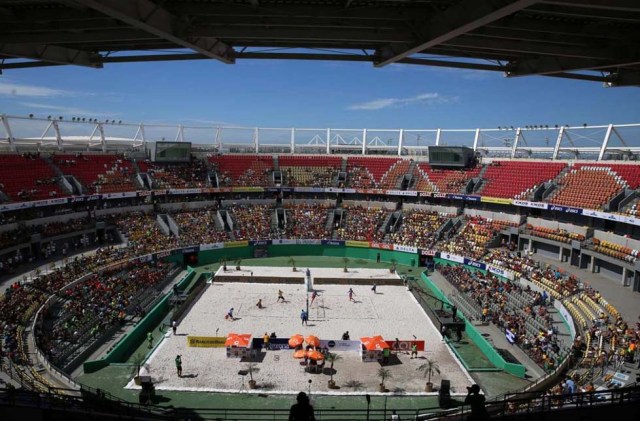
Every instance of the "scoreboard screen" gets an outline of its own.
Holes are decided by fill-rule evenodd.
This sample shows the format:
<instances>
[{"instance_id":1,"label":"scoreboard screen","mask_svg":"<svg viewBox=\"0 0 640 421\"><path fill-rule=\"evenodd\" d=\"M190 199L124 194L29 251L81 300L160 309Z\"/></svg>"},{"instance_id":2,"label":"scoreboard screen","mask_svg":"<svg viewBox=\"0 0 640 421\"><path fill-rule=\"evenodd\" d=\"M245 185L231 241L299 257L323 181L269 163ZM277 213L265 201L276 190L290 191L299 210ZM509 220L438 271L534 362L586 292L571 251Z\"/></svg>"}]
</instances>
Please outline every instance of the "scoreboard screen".
<instances>
[{"instance_id":1,"label":"scoreboard screen","mask_svg":"<svg viewBox=\"0 0 640 421\"><path fill-rule=\"evenodd\" d=\"M432 166L455 167L459 167L461 168L469 166L473 159L474 155L473 149L466 147L444 146L429 146L428 150L429 160L429 164Z\"/></svg>"},{"instance_id":2,"label":"scoreboard screen","mask_svg":"<svg viewBox=\"0 0 640 421\"><path fill-rule=\"evenodd\" d=\"M177 163L190 162L191 156L191 142L156 142L155 149L155 162Z\"/></svg>"}]
</instances>

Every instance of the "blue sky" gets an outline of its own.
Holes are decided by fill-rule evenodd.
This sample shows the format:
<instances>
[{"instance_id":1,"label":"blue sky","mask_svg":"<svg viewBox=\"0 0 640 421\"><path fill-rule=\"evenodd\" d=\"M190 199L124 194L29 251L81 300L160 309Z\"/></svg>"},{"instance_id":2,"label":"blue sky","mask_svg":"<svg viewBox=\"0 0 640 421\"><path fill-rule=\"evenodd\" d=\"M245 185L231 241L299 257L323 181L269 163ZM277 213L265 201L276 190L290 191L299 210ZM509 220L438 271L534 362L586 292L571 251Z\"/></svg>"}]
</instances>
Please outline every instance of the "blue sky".
<instances>
[{"instance_id":1,"label":"blue sky","mask_svg":"<svg viewBox=\"0 0 640 421\"><path fill-rule=\"evenodd\" d=\"M603 88L600 83L541 77L507 79L498 73L402 65L393 65L379 70L366 63L283 61L240 61L234 65L225 65L216 61L197 60L176 62L111 64L100 70L67 66L7 71L0 77L0 112L13 115L61 115L65 117L107 118L131 122L273 127L391 128L491 128L507 125L550 124L580 124L640 123L640 88Z\"/></svg>"}]
</instances>

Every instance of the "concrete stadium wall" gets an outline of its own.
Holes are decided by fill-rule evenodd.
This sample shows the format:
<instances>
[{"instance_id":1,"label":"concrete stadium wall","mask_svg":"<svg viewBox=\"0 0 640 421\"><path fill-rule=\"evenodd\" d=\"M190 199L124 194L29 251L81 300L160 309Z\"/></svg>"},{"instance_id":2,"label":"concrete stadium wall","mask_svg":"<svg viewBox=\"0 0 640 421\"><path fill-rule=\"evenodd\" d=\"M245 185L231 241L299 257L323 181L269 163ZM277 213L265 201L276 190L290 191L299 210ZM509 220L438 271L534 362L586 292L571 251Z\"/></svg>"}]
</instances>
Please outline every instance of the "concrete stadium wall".
<instances>
[{"instance_id":1,"label":"concrete stadium wall","mask_svg":"<svg viewBox=\"0 0 640 421\"><path fill-rule=\"evenodd\" d=\"M505 221L520 224L524 222L524 215L511 214L500 212L494 212L482 210L474 209L465 209L463 214L470 216L477 216L489 219L500 221Z\"/></svg>"},{"instance_id":2,"label":"concrete stadium wall","mask_svg":"<svg viewBox=\"0 0 640 421\"><path fill-rule=\"evenodd\" d=\"M360 206L366 208L370 207L373 208L381 208L391 210L396 210L396 202L390 202L368 201L344 200L343 203L346 206Z\"/></svg>"},{"instance_id":3,"label":"concrete stadium wall","mask_svg":"<svg viewBox=\"0 0 640 421\"><path fill-rule=\"evenodd\" d=\"M640 241L636 240L623 236L614 234L610 232L595 230L594 233L594 237L600 240L608 241L617 244L637 250L640 250Z\"/></svg>"},{"instance_id":4,"label":"concrete stadium wall","mask_svg":"<svg viewBox=\"0 0 640 421\"><path fill-rule=\"evenodd\" d=\"M551 220L534 217L527 217L527 223L537 227L541 227L558 230L561 229L574 233L583 235L586 237L590 227L576 225L572 224L559 222Z\"/></svg>"},{"instance_id":5,"label":"concrete stadium wall","mask_svg":"<svg viewBox=\"0 0 640 421\"><path fill-rule=\"evenodd\" d=\"M458 215L460 212L460 208L452 206L431 205L423 204L403 203L403 210L418 210L431 211L440 213Z\"/></svg>"}]
</instances>

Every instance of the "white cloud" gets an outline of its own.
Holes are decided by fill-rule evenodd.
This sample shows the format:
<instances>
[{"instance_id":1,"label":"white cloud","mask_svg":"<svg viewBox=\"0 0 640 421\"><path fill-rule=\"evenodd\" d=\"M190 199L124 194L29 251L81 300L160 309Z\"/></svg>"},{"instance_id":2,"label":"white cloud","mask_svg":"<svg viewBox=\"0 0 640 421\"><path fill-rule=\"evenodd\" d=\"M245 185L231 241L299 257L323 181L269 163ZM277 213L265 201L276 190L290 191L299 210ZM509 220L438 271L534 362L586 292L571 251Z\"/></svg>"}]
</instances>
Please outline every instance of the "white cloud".
<instances>
[{"instance_id":1,"label":"white cloud","mask_svg":"<svg viewBox=\"0 0 640 421\"><path fill-rule=\"evenodd\" d=\"M458 98L452 97L446 97L436 93L424 93L412 97L402 98L384 98L372 100L367 102L350 105L347 109L352 110L379 110L387 108L396 108L403 107L414 104L419 104L430 105L438 103L447 103L455 101Z\"/></svg>"},{"instance_id":2,"label":"white cloud","mask_svg":"<svg viewBox=\"0 0 640 421\"><path fill-rule=\"evenodd\" d=\"M0 83L0 95L5 96L35 97L43 98L48 97L73 96L77 94L70 91L63 90L34 85L26 85L4 81Z\"/></svg>"},{"instance_id":3,"label":"white cloud","mask_svg":"<svg viewBox=\"0 0 640 421\"><path fill-rule=\"evenodd\" d=\"M20 105L32 109L44 110L46 112L59 113L66 117L80 116L81 117L113 117L118 115L117 113L103 112L97 112L70 106L56 105L28 102L20 102Z\"/></svg>"}]
</instances>

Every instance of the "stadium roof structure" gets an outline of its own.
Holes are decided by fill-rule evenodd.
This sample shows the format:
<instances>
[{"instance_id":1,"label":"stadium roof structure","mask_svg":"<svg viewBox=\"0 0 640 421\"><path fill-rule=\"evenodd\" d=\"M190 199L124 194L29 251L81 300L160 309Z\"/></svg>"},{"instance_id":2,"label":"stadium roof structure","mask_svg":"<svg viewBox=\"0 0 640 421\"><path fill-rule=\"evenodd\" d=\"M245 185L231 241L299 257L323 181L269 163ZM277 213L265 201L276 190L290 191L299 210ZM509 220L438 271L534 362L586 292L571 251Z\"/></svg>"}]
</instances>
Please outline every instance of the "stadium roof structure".
<instances>
[{"instance_id":1,"label":"stadium roof structure","mask_svg":"<svg viewBox=\"0 0 640 421\"><path fill-rule=\"evenodd\" d=\"M508 77L541 75L601 82L606 86L640 86L640 2L634 0L268 0L0 0L0 70L57 65L75 65L99 68L112 63L175 60L213 59L229 64L245 59L294 59L369 62L379 68L395 63L497 71Z\"/></svg>"},{"instance_id":2,"label":"stadium roof structure","mask_svg":"<svg viewBox=\"0 0 640 421\"><path fill-rule=\"evenodd\" d=\"M188 125L131 123L107 119L103 120L49 115L45 118L34 116L15 116L0 114L0 152L45 151L71 151L122 152L146 149L148 144L159 142L189 142L195 151L207 153L275 153L377 155L419 157L428 155L430 146L465 146L473 149L478 155L489 158L576 159L589 160L640 160L640 123L595 125L548 125L500 126L496 128L427 129L329 128L197 126Z\"/></svg>"}]
</instances>

